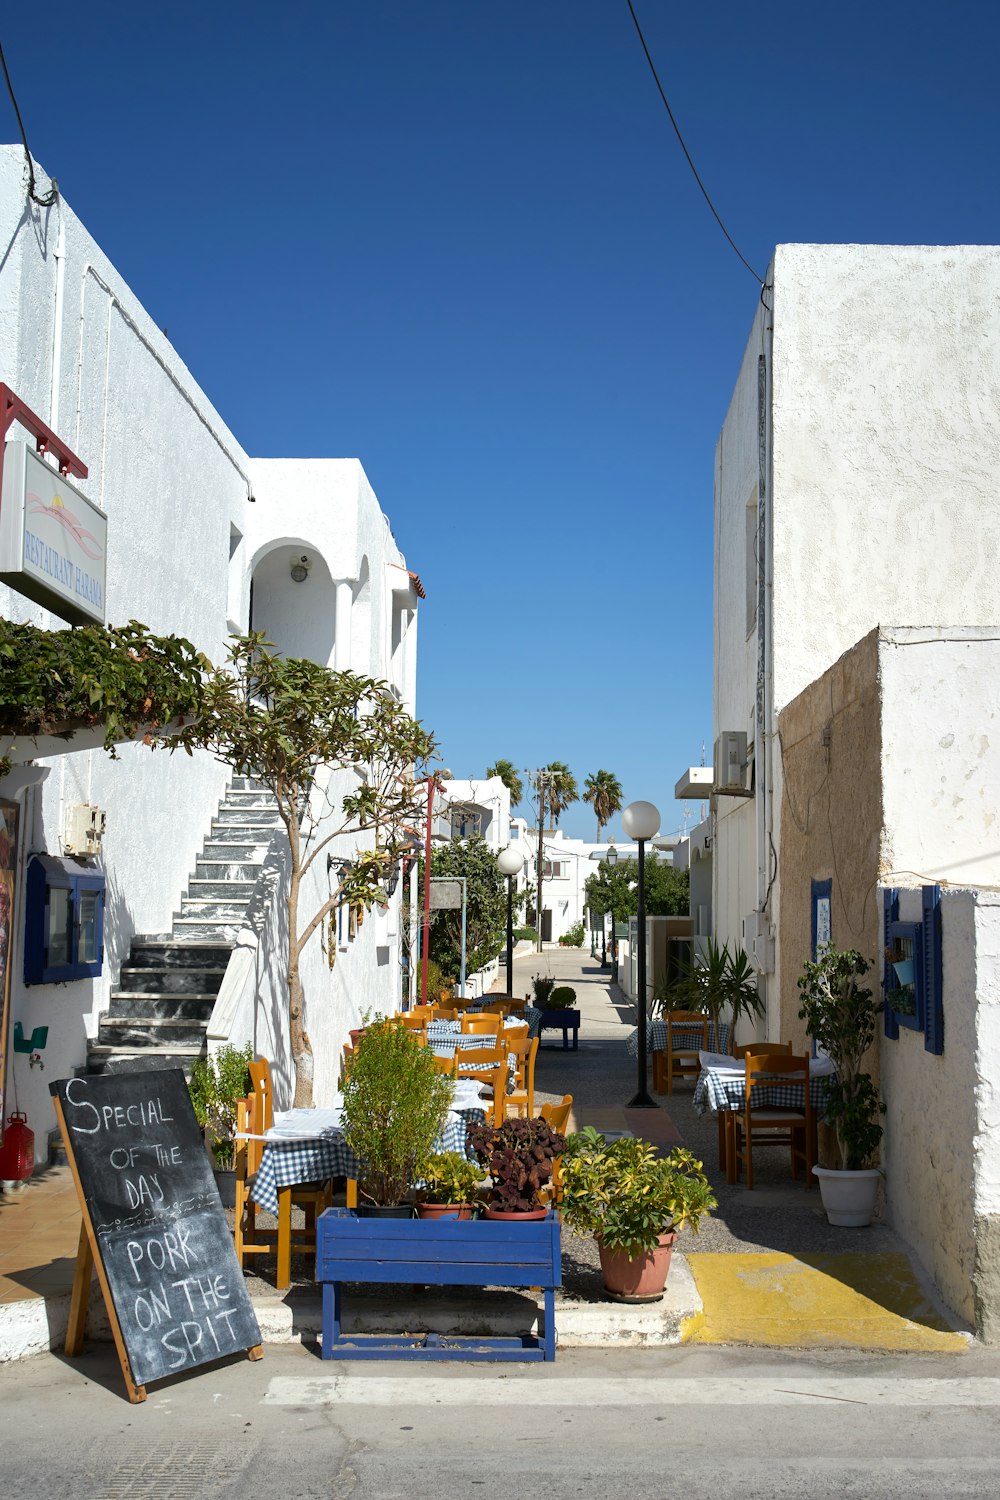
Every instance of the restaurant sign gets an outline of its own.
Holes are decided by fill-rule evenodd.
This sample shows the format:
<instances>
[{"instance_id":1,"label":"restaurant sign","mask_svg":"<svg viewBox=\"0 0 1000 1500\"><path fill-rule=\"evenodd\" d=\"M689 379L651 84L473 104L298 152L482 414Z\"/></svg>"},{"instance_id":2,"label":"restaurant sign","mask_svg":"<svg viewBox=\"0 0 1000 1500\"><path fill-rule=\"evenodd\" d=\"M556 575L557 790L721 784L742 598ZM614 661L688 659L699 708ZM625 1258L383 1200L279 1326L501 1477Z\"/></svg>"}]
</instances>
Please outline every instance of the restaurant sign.
<instances>
[{"instance_id":1,"label":"restaurant sign","mask_svg":"<svg viewBox=\"0 0 1000 1500\"><path fill-rule=\"evenodd\" d=\"M72 624L105 622L107 516L24 442L10 441L5 446L0 514L0 580Z\"/></svg>"}]
</instances>

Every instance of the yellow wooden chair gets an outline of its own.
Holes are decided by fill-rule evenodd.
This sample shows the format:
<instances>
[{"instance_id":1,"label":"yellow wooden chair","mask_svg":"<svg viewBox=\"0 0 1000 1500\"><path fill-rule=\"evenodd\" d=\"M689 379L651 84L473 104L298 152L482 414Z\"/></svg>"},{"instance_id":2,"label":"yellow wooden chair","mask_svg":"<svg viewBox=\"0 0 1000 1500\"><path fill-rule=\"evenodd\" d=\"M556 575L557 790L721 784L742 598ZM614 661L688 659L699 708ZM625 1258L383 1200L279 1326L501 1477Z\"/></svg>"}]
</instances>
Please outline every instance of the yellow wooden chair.
<instances>
[{"instance_id":1,"label":"yellow wooden chair","mask_svg":"<svg viewBox=\"0 0 1000 1500\"><path fill-rule=\"evenodd\" d=\"M484 1090L491 1090L490 1107L495 1125L501 1124L506 1117L506 1104L508 1077L508 1049L505 1043L492 1047L457 1049L455 1055L456 1077L473 1079L481 1084Z\"/></svg>"},{"instance_id":2,"label":"yellow wooden chair","mask_svg":"<svg viewBox=\"0 0 1000 1500\"><path fill-rule=\"evenodd\" d=\"M453 1078L457 1078L456 1065L456 1055L446 1056L432 1054L434 1066L437 1072Z\"/></svg>"},{"instance_id":3,"label":"yellow wooden chair","mask_svg":"<svg viewBox=\"0 0 1000 1500\"><path fill-rule=\"evenodd\" d=\"M445 1021L449 1021L453 1022L459 1019L460 1013L457 1007L448 1007L441 1005L435 1007L436 1013L435 1019Z\"/></svg>"},{"instance_id":4,"label":"yellow wooden chair","mask_svg":"<svg viewBox=\"0 0 1000 1500\"><path fill-rule=\"evenodd\" d=\"M465 1035L491 1034L496 1035L502 1028L502 1018L496 1014L467 1012L462 1014L460 1019L461 1033Z\"/></svg>"},{"instance_id":5,"label":"yellow wooden chair","mask_svg":"<svg viewBox=\"0 0 1000 1500\"><path fill-rule=\"evenodd\" d=\"M718 1111L718 1134L719 1168L725 1170L730 1162L734 1139L735 1121L735 1111ZM790 1054L792 1050L791 1043L770 1043L759 1041L736 1045L733 1054L735 1059L743 1062L749 1054L776 1053ZM727 1140L727 1133L732 1134L732 1140Z\"/></svg>"},{"instance_id":6,"label":"yellow wooden chair","mask_svg":"<svg viewBox=\"0 0 1000 1500\"><path fill-rule=\"evenodd\" d=\"M747 1054L745 1059L744 1106L742 1112L734 1114L734 1160L737 1178L741 1164L746 1168L746 1189L753 1189L753 1145L789 1145L791 1174L797 1178L799 1165L803 1168L807 1188L812 1185L812 1166L816 1159L815 1131L809 1083L809 1057L770 1051ZM780 1103L768 1105L767 1096L792 1083L803 1083L803 1107L790 1108ZM751 1097L755 1094L756 1100L751 1108Z\"/></svg>"},{"instance_id":7,"label":"yellow wooden chair","mask_svg":"<svg viewBox=\"0 0 1000 1500\"><path fill-rule=\"evenodd\" d=\"M508 1033L505 1043L508 1053L513 1055L516 1060L514 1087L507 1093L507 1112L530 1119L534 1117L534 1079L535 1061L539 1045L539 1038L511 1040Z\"/></svg>"},{"instance_id":8,"label":"yellow wooden chair","mask_svg":"<svg viewBox=\"0 0 1000 1500\"><path fill-rule=\"evenodd\" d=\"M543 1103L539 1110L539 1116L549 1124L552 1130L565 1135L569 1131L573 1100L573 1095L567 1094L560 1103ZM559 1209L562 1199L561 1155L555 1158L551 1182L546 1190L541 1193L542 1200Z\"/></svg>"},{"instance_id":9,"label":"yellow wooden chair","mask_svg":"<svg viewBox=\"0 0 1000 1500\"><path fill-rule=\"evenodd\" d=\"M278 1189L279 1212L277 1228L263 1228L257 1223L258 1207L250 1196L256 1174L259 1170L264 1148L262 1137L274 1120L267 1103L267 1094L260 1091L255 1085L251 1094L237 1103L237 1132L254 1138L236 1141L236 1201L234 1227L234 1246L241 1270L253 1256L277 1254L276 1287L283 1291L291 1282L291 1255L316 1255L316 1222L318 1214L332 1205L332 1181L295 1184ZM292 1207L303 1209L304 1226L293 1228L291 1219Z\"/></svg>"}]
</instances>

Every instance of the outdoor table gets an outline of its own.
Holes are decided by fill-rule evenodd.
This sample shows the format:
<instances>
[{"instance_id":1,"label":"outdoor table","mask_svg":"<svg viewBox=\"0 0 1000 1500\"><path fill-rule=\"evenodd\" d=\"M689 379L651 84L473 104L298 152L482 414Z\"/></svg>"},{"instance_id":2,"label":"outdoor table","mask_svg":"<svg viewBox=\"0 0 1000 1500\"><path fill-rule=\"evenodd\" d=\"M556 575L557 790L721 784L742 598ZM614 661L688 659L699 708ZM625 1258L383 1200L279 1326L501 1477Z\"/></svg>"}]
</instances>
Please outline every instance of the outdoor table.
<instances>
[{"instance_id":1,"label":"outdoor table","mask_svg":"<svg viewBox=\"0 0 1000 1500\"><path fill-rule=\"evenodd\" d=\"M457 1051L490 1049L501 1033L462 1034L459 1022L433 1021L426 1027L427 1045L436 1056L453 1057ZM470 1070L487 1072L491 1070L488 1064L469 1064ZM513 1053L508 1053L508 1066L511 1071L516 1067L516 1059ZM523 1026L523 1022L508 1022L507 1025Z\"/></svg>"},{"instance_id":2,"label":"outdoor table","mask_svg":"<svg viewBox=\"0 0 1000 1500\"><path fill-rule=\"evenodd\" d=\"M649 1022L647 1028L647 1052L665 1051L667 1044L667 1025L664 1019L656 1019ZM675 1025L673 1031L676 1051L692 1051L701 1036L701 1029L698 1025L688 1028ZM725 1054L730 1042L731 1029L729 1023L722 1023L719 1027L719 1052ZM638 1056L638 1030L633 1030L624 1041L631 1056ZM708 1037L710 1042L716 1042L714 1022L708 1021Z\"/></svg>"},{"instance_id":3,"label":"outdoor table","mask_svg":"<svg viewBox=\"0 0 1000 1500\"><path fill-rule=\"evenodd\" d=\"M738 1063L728 1055L701 1051L699 1055L702 1071L695 1086L692 1101L695 1111L700 1114L712 1112L725 1116L725 1163L727 1183L735 1183L735 1135L730 1118L743 1111L745 1099L745 1063ZM830 1079L836 1075L830 1058L811 1058L809 1066L810 1105L819 1117L823 1113L826 1092ZM805 1083L789 1082L768 1088L764 1102L765 1106L786 1109L805 1109ZM762 1102L760 1096L756 1100L751 1092L751 1108Z\"/></svg>"},{"instance_id":4,"label":"outdoor table","mask_svg":"<svg viewBox=\"0 0 1000 1500\"><path fill-rule=\"evenodd\" d=\"M292 1110L276 1117L274 1125L266 1133L261 1163L249 1195L262 1209L275 1215L286 1209L290 1212L290 1194L281 1191L305 1181L323 1181L331 1177L356 1178L363 1173L363 1165L347 1146L340 1127L340 1109ZM485 1111L478 1099L478 1084L462 1090L460 1080L456 1085L455 1104L435 1145L436 1151L456 1151L466 1155L466 1133L469 1125L485 1122Z\"/></svg>"}]
</instances>

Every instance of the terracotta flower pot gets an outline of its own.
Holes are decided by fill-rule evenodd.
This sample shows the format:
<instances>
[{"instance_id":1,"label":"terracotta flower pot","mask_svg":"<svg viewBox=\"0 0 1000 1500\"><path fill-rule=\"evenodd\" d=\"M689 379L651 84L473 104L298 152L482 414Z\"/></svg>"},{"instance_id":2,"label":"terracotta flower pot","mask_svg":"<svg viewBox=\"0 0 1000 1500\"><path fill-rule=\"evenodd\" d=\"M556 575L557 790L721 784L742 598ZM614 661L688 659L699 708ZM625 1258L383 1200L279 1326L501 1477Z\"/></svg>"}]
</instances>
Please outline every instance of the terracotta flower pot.
<instances>
[{"instance_id":1,"label":"terracotta flower pot","mask_svg":"<svg viewBox=\"0 0 1000 1500\"><path fill-rule=\"evenodd\" d=\"M473 1205L469 1204L435 1204L419 1202L417 1206L418 1217L422 1219L442 1219L471 1220L474 1212Z\"/></svg>"},{"instance_id":2,"label":"terracotta flower pot","mask_svg":"<svg viewBox=\"0 0 1000 1500\"><path fill-rule=\"evenodd\" d=\"M483 1216L487 1219L491 1220L520 1222L537 1221L545 1218L549 1210L545 1208L537 1210L518 1212L512 1212L497 1210L488 1207L483 1210Z\"/></svg>"},{"instance_id":3,"label":"terracotta flower pot","mask_svg":"<svg viewBox=\"0 0 1000 1500\"><path fill-rule=\"evenodd\" d=\"M660 1235L657 1248L631 1259L624 1251L609 1251L598 1236L597 1241L605 1289L615 1299L626 1301L658 1301L663 1295L676 1234L673 1230Z\"/></svg>"}]
</instances>

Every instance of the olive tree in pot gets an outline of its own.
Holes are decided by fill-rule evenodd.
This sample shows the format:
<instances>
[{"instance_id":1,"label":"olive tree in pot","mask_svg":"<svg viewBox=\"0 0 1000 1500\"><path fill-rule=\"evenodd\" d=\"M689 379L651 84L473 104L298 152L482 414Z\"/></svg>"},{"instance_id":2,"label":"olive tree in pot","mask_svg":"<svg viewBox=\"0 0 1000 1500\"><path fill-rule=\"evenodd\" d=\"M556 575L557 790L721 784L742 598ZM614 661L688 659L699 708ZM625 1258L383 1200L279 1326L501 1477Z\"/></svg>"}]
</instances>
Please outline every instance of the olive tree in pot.
<instances>
[{"instance_id":1,"label":"olive tree in pot","mask_svg":"<svg viewBox=\"0 0 1000 1500\"><path fill-rule=\"evenodd\" d=\"M828 944L813 962L806 963L798 981L801 1003L799 1018L805 1021L807 1033L832 1061L837 1073L825 1092L825 1119L835 1129L840 1157L839 1169L814 1166L828 1220L837 1226L860 1227L871 1223L880 1173L877 1163L883 1130L877 1119L885 1110L870 1074L862 1069L863 1058L874 1043L881 1005L873 999L872 990L860 983L871 967L857 950L840 951Z\"/></svg>"},{"instance_id":2,"label":"olive tree in pot","mask_svg":"<svg viewBox=\"0 0 1000 1500\"><path fill-rule=\"evenodd\" d=\"M540 1194L551 1182L555 1160L565 1148L565 1138L540 1118L526 1119L507 1119L499 1126L473 1126L468 1133L469 1145L488 1172L491 1181L485 1218L518 1220L543 1218L548 1211Z\"/></svg>"},{"instance_id":3,"label":"olive tree in pot","mask_svg":"<svg viewBox=\"0 0 1000 1500\"><path fill-rule=\"evenodd\" d=\"M222 1047L213 1055L196 1059L192 1066L188 1087L198 1126L205 1132L206 1142L212 1156L216 1181L223 1206L235 1207L235 1139L238 1101L248 1094L251 1084L248 1068L253 1056L253 1048L249 1043L241 1049L228 1044Z\"/></svg>"},{"instance_id":4,"label":"olive tree in pot","mask_svg":"<svg viewBox=\"0 0 1000 1500\"><path fill-rule=\"evenodd\" d=\"M697 1234L702 1217L718 1206L700 1162L680 1147L662 1158L652 1143L627 1135L609 1141L592 1126L569 1137L561 1164L563 1217L574 1231L593 1234L597 1240L605 1289L614 1300L645 1302L662 1298L676 1234L686 1223Z\"/></svg>"},{"instance_id":5,"label":"olive tree in pot","mask_svg":"<svg viewBox=\"0 0 1000 1500\"><path fill-rule=\"evenodd\" d=\"M453 1095L452 1080L436 1071L434 1057L407 1029L385 1019L368 1026L359 1039L343 1093L342 1128L347 1145L359 1161L359 1199L365 1200L359 1212L380 1211L398 1217L412 1217L412 1205L404 1201L411 1186L419 1179L421 1166L432 1154L435 1140L444 1126Z\"/></svg>"}]
</instances>

